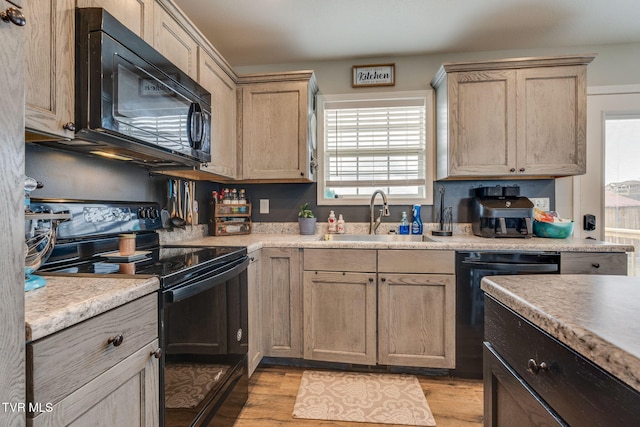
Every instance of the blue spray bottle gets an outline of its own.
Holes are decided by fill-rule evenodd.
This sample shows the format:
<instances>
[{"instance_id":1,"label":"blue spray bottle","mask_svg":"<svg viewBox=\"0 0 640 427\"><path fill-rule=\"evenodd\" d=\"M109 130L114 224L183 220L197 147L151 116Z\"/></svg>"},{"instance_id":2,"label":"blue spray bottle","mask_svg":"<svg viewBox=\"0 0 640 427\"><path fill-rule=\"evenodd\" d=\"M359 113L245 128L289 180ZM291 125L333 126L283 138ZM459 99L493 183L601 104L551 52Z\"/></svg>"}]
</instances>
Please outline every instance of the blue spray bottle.
<instances>
[{"instance_id":1,"label":"blue spray bottle","mask_svg":"<svg viewBox=\"0 0 640 427\"><path fill-rule=\"evenodd\" d=\"M414 204L413 207L413 217L411 225L411 234L418 235L422 235L423 231L423 225L420 214L421 207L422 206L418 204Z\"/></svg>"}]
</instances>

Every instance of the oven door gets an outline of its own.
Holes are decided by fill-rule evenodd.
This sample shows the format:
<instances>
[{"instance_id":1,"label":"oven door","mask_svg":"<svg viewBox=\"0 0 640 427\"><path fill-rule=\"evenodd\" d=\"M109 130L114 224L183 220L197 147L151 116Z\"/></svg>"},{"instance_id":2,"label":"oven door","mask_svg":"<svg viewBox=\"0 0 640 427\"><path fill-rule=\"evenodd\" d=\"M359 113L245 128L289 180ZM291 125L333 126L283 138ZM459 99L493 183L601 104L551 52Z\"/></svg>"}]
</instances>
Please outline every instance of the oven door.
<instances>
[{"instance_id":1,"label":"oven door","mask_svg":"<svg viewBox=\"0 0 640 427\"><path fill-rule=\"evenodd\" d=\"M164 353L161 362L161 416L165 426L193 426L208 425L215 417L216 425L225 425L224 420L231 426L247 399L248 389L247 357L248 339L247 296L247 275L248 257L244 257L231 265L208 273L203 273L187 282L162 291L160 305L160 339Z\"/></svg>"}]
</instances>

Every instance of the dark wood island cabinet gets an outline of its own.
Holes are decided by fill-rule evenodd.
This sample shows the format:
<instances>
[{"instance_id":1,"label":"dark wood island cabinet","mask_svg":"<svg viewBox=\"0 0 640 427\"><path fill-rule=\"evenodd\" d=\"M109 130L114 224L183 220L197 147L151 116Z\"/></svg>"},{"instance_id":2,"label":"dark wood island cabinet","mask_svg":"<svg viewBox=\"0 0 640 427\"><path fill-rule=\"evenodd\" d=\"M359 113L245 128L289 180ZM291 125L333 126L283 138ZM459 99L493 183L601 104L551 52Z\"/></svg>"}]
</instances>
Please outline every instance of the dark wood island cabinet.
<instances>
[{"instance_id":1,"label":"dark wood island cabinet","mask_svg":"<svg viewBox=\"0 0 640 427\"><path fill-rule=\"evenodd\" d=\"M640 280L634 278L606 276L595 279L585 276L571 275L552 278L528 276L502 276L485 279L482 286L485 291L484 402L485 426L635 426L640 424L640 388L637 351L640 343L634 336L640 337L640 331L629 314L634 311L633 304L640 310L640 300L633 295L640 295ZM619 328L626 323L626 330Z\"/></svg>"}]
</instances>

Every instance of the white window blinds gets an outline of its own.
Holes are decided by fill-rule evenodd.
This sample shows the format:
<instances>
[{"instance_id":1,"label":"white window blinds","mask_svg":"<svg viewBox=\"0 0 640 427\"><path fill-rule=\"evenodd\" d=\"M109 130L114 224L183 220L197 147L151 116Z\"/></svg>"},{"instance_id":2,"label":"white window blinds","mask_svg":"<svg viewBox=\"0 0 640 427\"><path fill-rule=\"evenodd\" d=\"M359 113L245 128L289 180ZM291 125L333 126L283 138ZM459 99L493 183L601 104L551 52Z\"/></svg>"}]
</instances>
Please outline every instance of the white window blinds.
<instances>
[{"instance_id":1,"label":"white window blinds","mask_svg":"<svg viewBox=\"0 0 640 427\"><path fill-rule=\"evenodd\" d=\"M426 198L427 172L427 143L426 96L411 96L402 98L342 100L326 100L323 105L324 115L324 194L326 198L347 198L370 197L374 189L383 189L389 196L407 199L422 199Z\"/></svg>"}]
</instances>

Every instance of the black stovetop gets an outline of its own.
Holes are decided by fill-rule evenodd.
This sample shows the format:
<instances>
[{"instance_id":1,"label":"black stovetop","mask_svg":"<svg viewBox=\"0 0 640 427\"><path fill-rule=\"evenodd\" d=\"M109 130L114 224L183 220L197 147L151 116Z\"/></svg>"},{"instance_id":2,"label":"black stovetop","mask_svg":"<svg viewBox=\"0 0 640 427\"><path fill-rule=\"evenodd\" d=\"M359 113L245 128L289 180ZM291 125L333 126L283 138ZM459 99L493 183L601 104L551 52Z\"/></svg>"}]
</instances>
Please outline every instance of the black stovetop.
<instances>
[{"instance_id":1,"label":"black stovetop","mask_svg":"<svg viewBox=\"0 0 640 427\"><path fill-rule=\"evenodd\" d=\"M154 275L167 284L177 282L202 270L211 270L239 259L246 255L246 247L199 247L164 246L137 251L136 256L128 258L118 256L117 252L107 254L76 262L54 266L46 266L38 271L51 273L66 274L129 274Z\"/></svg>"}]
</instances>

